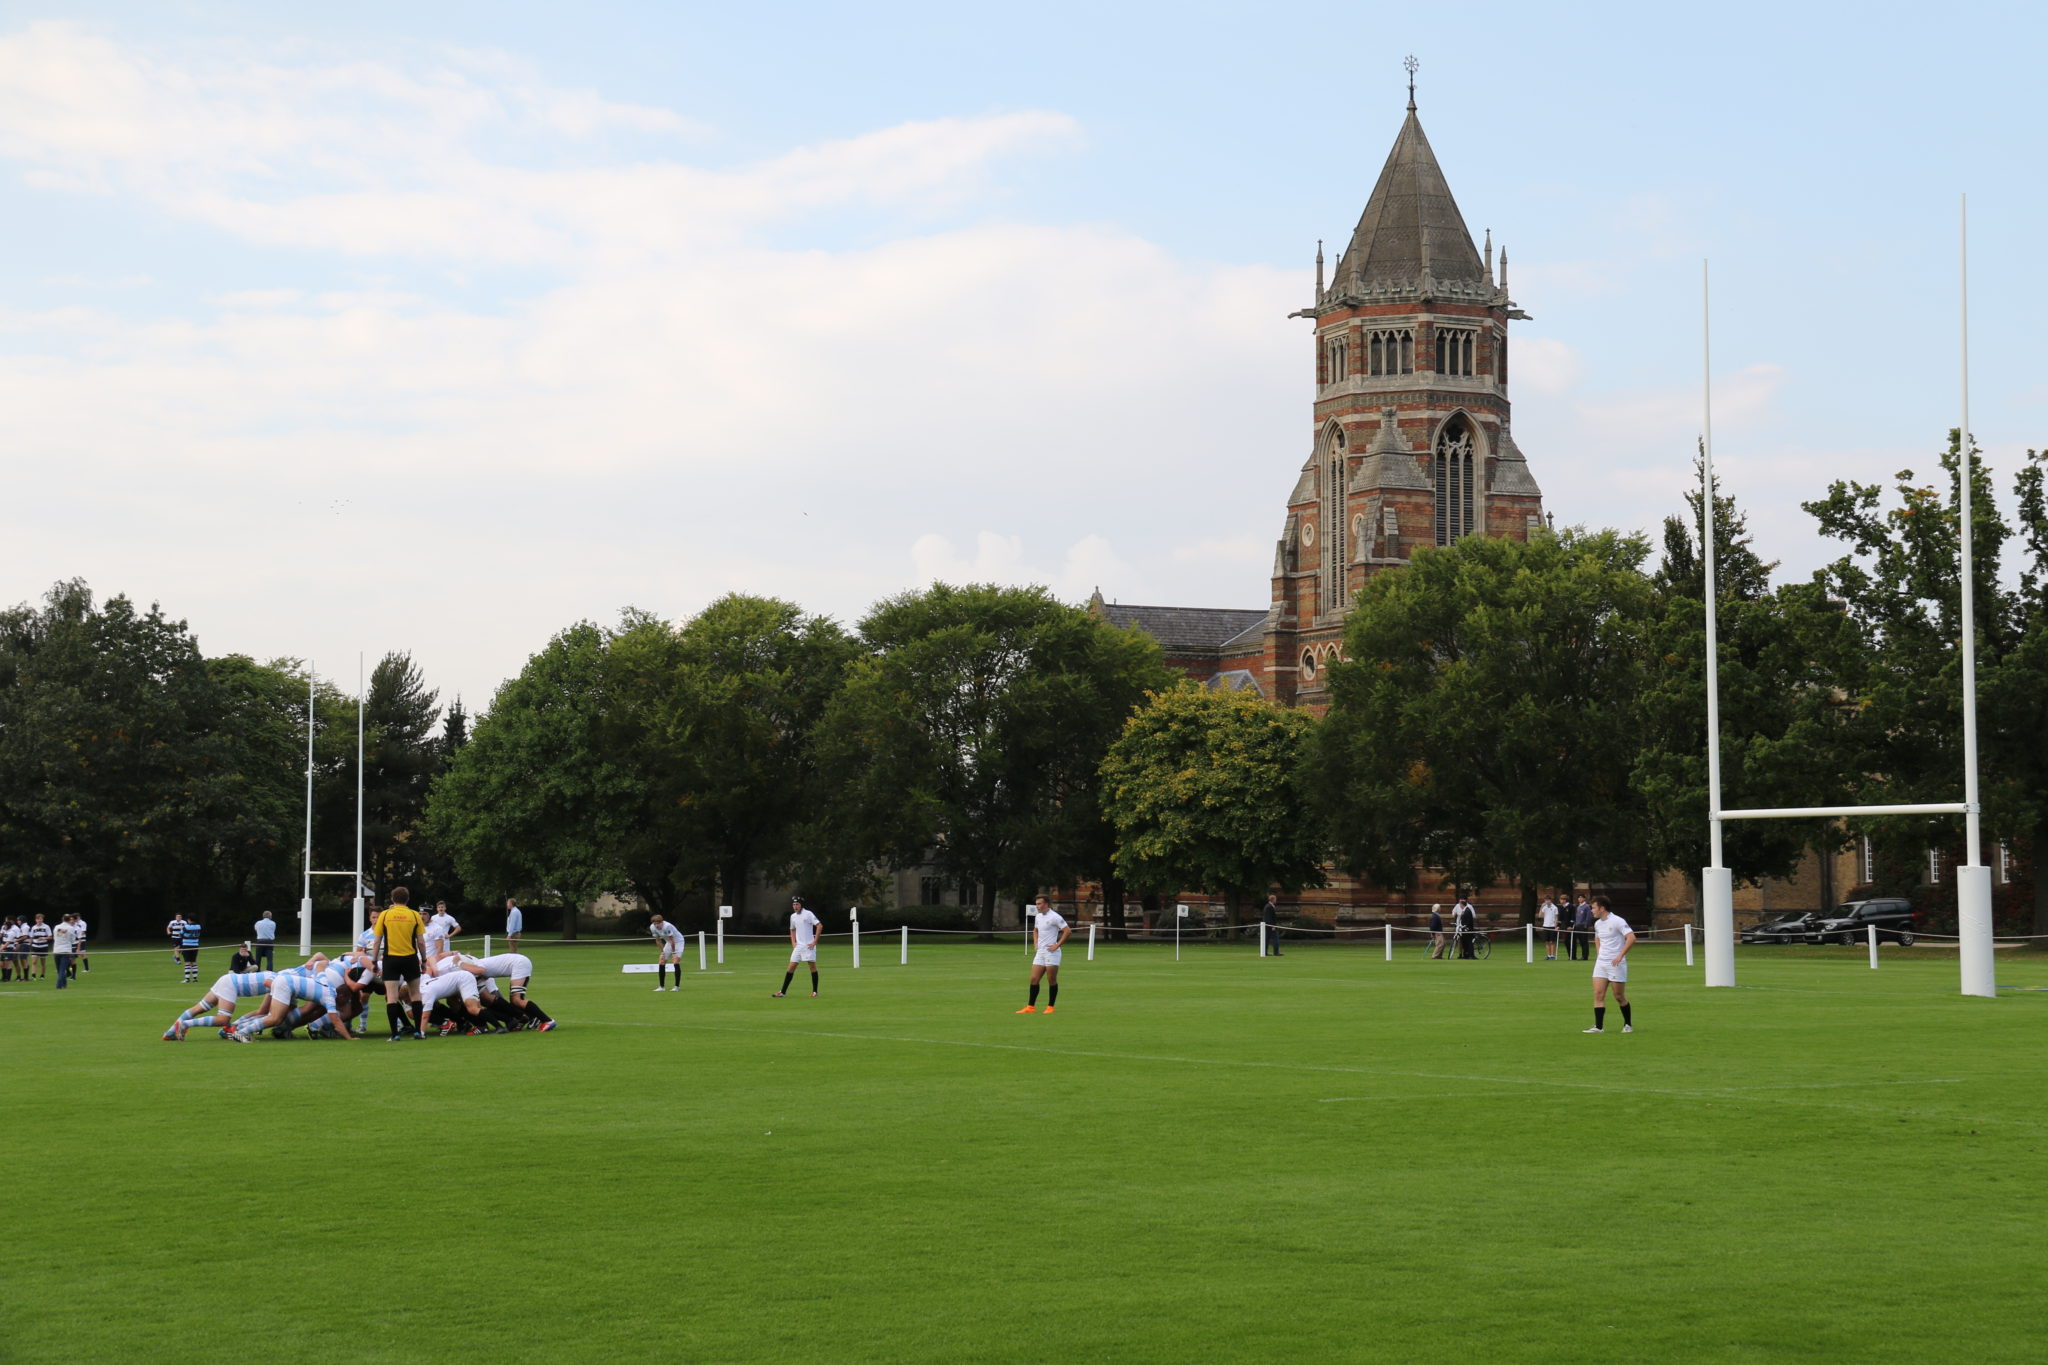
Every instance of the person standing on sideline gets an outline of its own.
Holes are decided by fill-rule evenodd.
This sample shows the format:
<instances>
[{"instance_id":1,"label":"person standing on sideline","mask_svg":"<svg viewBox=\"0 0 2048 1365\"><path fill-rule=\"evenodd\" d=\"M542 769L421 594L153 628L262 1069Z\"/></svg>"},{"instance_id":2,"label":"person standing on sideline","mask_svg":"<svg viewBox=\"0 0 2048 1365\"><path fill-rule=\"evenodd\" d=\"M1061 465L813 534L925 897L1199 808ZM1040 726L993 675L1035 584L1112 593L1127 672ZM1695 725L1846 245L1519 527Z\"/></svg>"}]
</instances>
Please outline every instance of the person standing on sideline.
<instances>
[{"instance_id":1,"label":"person standing on sideline","mask_svg":"<svg viewBox=\"0 0 2048 1365\"><path fill-rule=\"evenodd\" d=\"M277 926L272 913L266 910L254 926L256 957L262 970L274 970L274 954Z\"/></svg>"},{"instance_id":2,"label":"person standing on sideline","mask_svg":"<svg viewBox=\"0 0 2048 1365\"><path fill-rule=\"evenodd\" d=\"M1047 1004L1043 1013L1049 1016L1055 1011L1059 987L1058 976L1062 949L1071 932L1070 924L1051 907L1048 897L1042 894L1035 899L1036 932L1035 948L1030 975L1027 1005L1016 1012L1020 1014L1035 1013L1042 978L1046 980L1048 991Z\"/></svg>"},{"instance_id":3,"label":"person standing on sideline","mask_svg":"<svg viewBox=\"0 0 2048 1365\"><path fill-rule=\"evenodd\" d=\"M1574 915L1575 939L1575 956L1581 961L1592 956L1593 948L1595 917L1593 904L1581 897Z\"/></svg>"},{"instance_id":4,"label":"person standing on sideline","mask_svg":"<svg viewBox=\"0 0 2048 1365\"><path fill-rule=\"evenodd\" d=\"M374 951L387 1000L387 1014L393 1042L409 1036L416 1039L423 1037L424 1020L419 1001L419 984L424 974L420 955L425 924L418 912L409 906L409 890L401 886L391 889L388 906L378 914L375 924ZM408 1004L411 1016L408 1027Z\"/></svg>"},{"instance_id":5,"label":"person standing on sideline","mask_svg":"<svg viewBox=\"0 0 2048 1365\"><path fill-rule=\"evenodd\" d=\"M507 897L505 904L505 933L508 945L508 951L517 953L519 946L520 936L523 931L523 913L513 897Z\"/></svg>"},{"instance_id":6,"label":"person standing on sideline","mask_svg":"<svg viewBox=\"0 0 2048 1365\"><path fill-rule=\"evenodd\" d=\"M53 932L42 913L37 913L28 929L27 946L36 979L43 979L47 976L48 958Z\"/></svg>"},{"instance_id":7,"label":"person standing on sideline","mask_svg":"<svg viewBox=\"0 0 2048 1365\"><path fill-rule=\"evenodd\" d=\"M655 991L663 991L669 966L673 964L676 980L676 985L665 987L671 991L679 990L686 939L682 931L658 913L651 916L649 928L658 948L658 982Z\"/></svg>"},{"instance_id":8,"label":"person standing on sideline","mask_svg":"<svg viewBox=\"0 0 2048 1365\"><path fill-rule=\"evenodd\" d=\"M198 962L203 926L198 919L184 918L182 922L180 948L184 969L184 982L195 984L198 980Z\"/></svg>"},{"instance_id":9,"label":"person standing on sideline","mask_svg":"<svg viewBox=\"0 0 2048 1365\"><path fill-rule=\"evenodd\" d=\"M1540 909L1540 918L1546 949L1545 961L1555 961L1557 956L1556 952L1558 933L1558 908L1553 898L1545 897Z\"/></svg>"},{"instance_id":10,"label":"person standing on sideline","mask_svg":"<svg viewBox=\"0 0 2048 1365\"><path fill-rule=\"evenodd\" d=\"M1594 1026L1583 1031L1596 1034L1604 1032L1605 1005L1610 983L1623 1019L1622 1033L1632 1033L1632 1014L1626 991L1628 970L1626 960L1636 941L1631 926L1612 911L1606 897L1594 897L1590 909L1595 921L1594 930L1598 946L1592 973L1594 993Z\"/></svg>"},{"instance_id":11,"label":"person standing on sideline","mask_svg":"<svg viewBox=\"0 0 2048 1365\"><path fill-rule=\"evenodd\" d=\"M75 979L80 972L89 972L90 968L87 947L88 924L83 914L73 916L74 924L75 953L72 974Z\"/></svg>"},{"instance_id":12,"label":"person standing on sideline","mask_svg":"<svg viewBox=\"0 0 2048 1365\"><path fill-rule=\"evenodd\" d=\"M1468 960L1475 960L1476 911L1465 894L1460 893L1453 910L1453 929L1458 957Z\"/></svg>"},{"instance_id":13,"label":"person standing on sideline","mask_svg":"<svg viewBox=\"0 0 2048 1365\"><path fill-rule=\"evenodd\" d=\"M167 923L166 930L167 938L169 939L174 963L182 963L181 943L185 921L182 913L174 913L172 920Z\"/></svg>"},{"instance_id":14,"label":"person standing on sideline","mask_svg":"<svg viewBox=\"0 0 2048 1365\"><path fill-rule=\"evenodd\" d=\"M784 998L800 964L809 964L813 998L818 996L819 978L817 966L817 943L821 928L820 920L808 910L803 896L792 897L790 923L791 956L781 990L773 993L771 998Z\"/></svg>"},{"instance_id":15,"label":"person standing on sideline","mask_svg":"<svg viewBox=\"0 0 2048 1365\"><path fill-rule=\"evenodd\" d=\"M70 978L76 942L76 931L73 916L67 913L52 930L51 944L57 972L56 989L65 989Z\"/></svg>"},{"instance_id":16,"label":"person standing on sideline","mask_svg":"<svg viewBox=\"0 0 2048 1365\"><path fill-rule=\"evenodd\" d=\"M1267 955L1276 956L1282 955L1280 945L1280 927L1279 923L1280 911L1277 901L1277 895L1270 893L1261 913L1262 921L1267 925Z\"/></svg>"},{"instance_id":17,"label":"person standing on sideline","mask_svg":"<svg viewBox=\"0 0 2048 1365\"><path fill-rule=\"evenodd\" d=\"M1440 903L1434 903L1431 908L1429 920L1429 929L1431 936L1431 943L1429 956L1433 959L1441 959L1444 954L1443 922Z\"/></svg>"}]
</instances>

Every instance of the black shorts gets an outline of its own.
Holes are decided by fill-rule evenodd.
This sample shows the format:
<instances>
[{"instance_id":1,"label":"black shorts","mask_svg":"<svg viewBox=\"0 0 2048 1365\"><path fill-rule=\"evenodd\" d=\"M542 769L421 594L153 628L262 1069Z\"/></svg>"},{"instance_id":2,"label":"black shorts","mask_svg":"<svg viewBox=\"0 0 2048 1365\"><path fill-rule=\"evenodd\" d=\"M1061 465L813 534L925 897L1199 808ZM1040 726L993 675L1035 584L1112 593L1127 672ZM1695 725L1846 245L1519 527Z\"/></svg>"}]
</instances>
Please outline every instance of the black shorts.
<instances>
[{"instance_id":1,"label":"black shorts","mask_svg":"<svg viewBox=\"0 0 2048 1365\"><path fill-rule=\"evenodd\" d=\"M183 947L179 950L183 961L189 964L197 962L199 950L197 947Z\"/></svg>"},{"instance_id":2,"label":"black shorts","mask_svg":"<svg viewBox=\"0 0 2048 1365\"><path fill-rule=\"evenodd\" d=\"M1549 928L1544 930L1544 941L1548 944L1554 944L1557 940L1558 931L1554 928Z\"/></svg>"},{"instance_id":3,"label":"black shorts","mask_svg":"<svg viewBox=\"0 0 2048 1365\"><path fill-rule=\"evenodd\" d=\"M380 974L382 981L387 984L401 984L418 982L422 976L421 962L417 955L387 955L382 960Z\"/></svg>"}]
</instances>

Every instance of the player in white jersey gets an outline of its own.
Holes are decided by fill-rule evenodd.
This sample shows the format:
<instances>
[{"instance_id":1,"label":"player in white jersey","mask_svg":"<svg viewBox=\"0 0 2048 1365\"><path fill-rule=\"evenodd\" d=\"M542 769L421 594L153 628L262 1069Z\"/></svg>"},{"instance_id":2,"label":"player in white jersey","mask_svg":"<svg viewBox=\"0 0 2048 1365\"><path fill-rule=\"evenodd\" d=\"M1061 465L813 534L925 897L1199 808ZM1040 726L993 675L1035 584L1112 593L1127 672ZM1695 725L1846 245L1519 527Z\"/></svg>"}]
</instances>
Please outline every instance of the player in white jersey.
<instances>
[{"instance_id":1,"label":"player in white jersey","mask_svg":"<svg viewBox=\"0 0 2048 1365\"><path fill-rule=\"evenodd\" d=\"M268 996L276 973L269 970L226 974L217 979L205 997L182 1013L163 1035L165 1041L181 1041L191 1027L223 1027L231 1022L239 1000Z\"/></svg>"},{"instance_id":2,"label":"player in white jersey","mask_svg":"<svg viewBox=\"0 0 2048 1365\"><path fill-rule=\"evenodd\" d=\"M1029 995L1027 1005L1016 1013L1023 1014L1037 1013L1037 1004L1042 978L1046 982L1049 992L1044 1015L1054 1013L1059 990L1058 976L1063 947L1071 931L1069 923L1051 907L1048 897L1042 894L1035 898L1036 931L1033 940L1034 952L1029 980Z\"/></svg>"},{"instance_id":3,"label":"player in white jersey","mask_svg":"<svg viewBox=\"0 0 2048 1365\"><path fill-rule=\"evenodd\" d=\"M420 1002L423 1015L432 1012L439 1003L448 1016L441 1031L444 1035L453 1031L456 1025L455 1015L458 1008L476 1022L480 1015L478 979L459 955L443 953L423 958L425 975L420 984Z\"/></svg>"},{"instance_id":4,"label":"player in white jersey","mask_svg":"<svg viewBox=\"0 0 2048 1365\"><path fill-rule=\"evenodd\" d=\"M821 930L821 922L806 906L805 898L799 895L792 898L789 930L792 952L781 989L771 994L771 998L784 998L800 964L808 964L811 980L811 997L816 998L819 993L819 975L817 965L817 946Z\"/></svg>"},{"instance_id":5,"label":"player in white jersey","mask_svg":"<svg viewBox=\"0 0 2048 1365\"><path fill-rule=\"evenodd\" d=\"M451 940L460 933L461 925L448 911L445 902L437 902L434 915L426 921L424 934L425 954L429 956L449 951Z\"/></svg>"},{"instance_id":6,"label":"player in white jersey","mask_svg":"<svg viewBox=\"0 0 2048 1365\"><path fill-rule=\"evenodd\" d=\"M679 989L682 971L682 962L687 940L682 931L659 914L654 914L650 921L650 932L657 946L658 956L657 968L658 980L655 990L659 992L665 988L671 991ZM675 971L675 985L666 985L667 973L672 963Z\"/></svg>"},{"instance_id":7,"label":"player in white jersey","mask_svg":"<svg viewBox=\"0 0 2048 1365\"><path fill-rule=\"evenodd\" d=\"M1632 1015L1626 989L1628 971L1626 958L1637 940L1630 926L1613 912L1606 897L1595 896L1592 902L1597 949L1593 971L1594 1003L1594 1026L1583 1031L1589 1033L1604 1033L1605 1005L1610 983L1624 1021L1622 1032L1632 1033Z\"/></svg>"},{"instance_id":8,"label":"player in white jersey","mask_svg":"<svg viewBox=\"0 0 2048 1365\"><path fill-rule=\"evenodd\" d=\"M477 976L486 996L485 1012L516 1027L544 1031L553 1031L557 1023L529 996L528 985L534 972L531 958L523 954L507 953L482 959L464 958L463 964L467 970ZM493 981L505 981L509 1000L501 1010L492 1010L489 998L497 996Z\"/></svg>"}]
</instances>

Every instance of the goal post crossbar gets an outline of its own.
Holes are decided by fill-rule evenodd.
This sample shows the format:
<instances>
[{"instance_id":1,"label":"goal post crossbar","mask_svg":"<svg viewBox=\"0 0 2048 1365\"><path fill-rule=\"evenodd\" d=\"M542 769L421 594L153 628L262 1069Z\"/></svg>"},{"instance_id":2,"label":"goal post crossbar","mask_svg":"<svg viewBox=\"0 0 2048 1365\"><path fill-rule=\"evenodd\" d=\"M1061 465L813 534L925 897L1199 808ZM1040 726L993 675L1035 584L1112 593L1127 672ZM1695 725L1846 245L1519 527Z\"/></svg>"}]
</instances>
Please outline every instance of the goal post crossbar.
<instances>
[{"instance_id":1,"label":"goal post crossbar","mask_svg":"<svg viewBox=\"0 0 2048 1365\"><path fill-rule=\"evenodd\" d=\"M1710 818L1721 820L1819 818L1824 817L1852 818L1862 816L1952 815L1971 813L1971 806L1961 802L1933 803L1722 810Z\"/></svg>"}]
</instances>

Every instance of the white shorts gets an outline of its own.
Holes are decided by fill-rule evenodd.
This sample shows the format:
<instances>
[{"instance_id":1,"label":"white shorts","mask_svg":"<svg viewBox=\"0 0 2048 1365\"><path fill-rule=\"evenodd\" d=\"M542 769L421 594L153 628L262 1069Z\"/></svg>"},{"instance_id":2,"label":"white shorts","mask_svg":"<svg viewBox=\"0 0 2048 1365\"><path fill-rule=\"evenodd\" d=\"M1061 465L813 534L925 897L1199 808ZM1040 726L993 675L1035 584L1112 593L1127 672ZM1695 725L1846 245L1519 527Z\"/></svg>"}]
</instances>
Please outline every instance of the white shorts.
<instances>
[{"instance_id":1,"label":"white shorts","mask_svg":"<svg viewBox=\"0 0 2048 1365\"><path fill-rule=\"evenodd\" d=\"M232 975L224 975L214 983L209 993L215 1000L222 1002L231 1010L237 1002L238 996Z\"/></svg>"},{"instance_id":2,"label":"white shorts","mask_svg":"<svg viewBox=\"0 0 2048 1365\"><path fill-rule=\"evenodd\" d=\"M1039 948L1036 953L1032 965L1056 967L1061 964L1062 949L1055 949Z\"/></svg>"},{"instance_id":3,"label":"white shorts","mask_svg":"<svg viewBox=\"0 0 2048 1365\"><path fill-rule=\"evenodd\" d=\"M464 999L474 1001L477 997L476 977L471 973L459 968L426 980L420 984L420 1002L423 1008L430 1007L433 1003L458 994Z\"/></svg>"},{"instance_id":4,"label":"white shorts","mask_svg":"<svg viewBox=\"0 0 2048 1365\"><path fill-rule=\"evenodd\" d=\"M790 958L790 962L813 963L817 961L817 946L813 945L794 947Z\"/></svg>"},{"instance_id":5,"label":"white shorts","mask_svg":"<svg viewBox=\"0 0 2048 1365\"><path fill-rule=\"evenodd\" d=\"M272 982L269 992L269 999L280 1004L290 1006L296 997L294 980L280 973Z\"/></svg>"},{"instance_id":6,"label":"white shorts","mask_svg":"<svg viewBox=\"0 0 2048 1365\"><path fill-rule=\"evenodd\" d=\"M658 963L676 962L680 964L685 950L685 944L678 941L663 940L658 945Z\"/></svg>"},{"instance_id":7,"label":"white shorts","mask_svg":"<svg viewBox=\"0 0 2048 1365\"><path fill-rule=\"evenodd\" d=\"M1625 960L1613 962L1596 962L1592 972L1593 979L1605 979L1618 983L1625 983L1628 978L1627 964Z\"/></svg>"}]
</instances>

